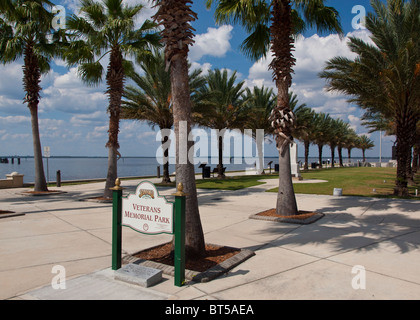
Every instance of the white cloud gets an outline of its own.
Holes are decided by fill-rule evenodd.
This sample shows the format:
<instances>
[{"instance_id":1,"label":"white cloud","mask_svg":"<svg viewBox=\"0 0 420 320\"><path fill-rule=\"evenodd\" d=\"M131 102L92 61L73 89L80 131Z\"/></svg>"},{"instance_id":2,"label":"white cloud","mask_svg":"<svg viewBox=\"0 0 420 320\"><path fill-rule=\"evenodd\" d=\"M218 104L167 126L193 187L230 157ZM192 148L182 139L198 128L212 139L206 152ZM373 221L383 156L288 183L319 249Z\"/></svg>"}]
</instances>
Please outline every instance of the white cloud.
<instances>
[{"instance_id":1,"label":"white cloud","mask_svg":"<svg viewBox=\"0 0 420 320\"><path fill-rule=\"evenodd\" d=\"M201 34L196 35L194 39L195 41L194 45L190 48L189 59L192 61L198 61L204 56L224 57L229 50L231 50L230 39L231 41L233 27L229 25L224 25L217 28L208 28L207 33Z\"/></svg>"}]
</instances>

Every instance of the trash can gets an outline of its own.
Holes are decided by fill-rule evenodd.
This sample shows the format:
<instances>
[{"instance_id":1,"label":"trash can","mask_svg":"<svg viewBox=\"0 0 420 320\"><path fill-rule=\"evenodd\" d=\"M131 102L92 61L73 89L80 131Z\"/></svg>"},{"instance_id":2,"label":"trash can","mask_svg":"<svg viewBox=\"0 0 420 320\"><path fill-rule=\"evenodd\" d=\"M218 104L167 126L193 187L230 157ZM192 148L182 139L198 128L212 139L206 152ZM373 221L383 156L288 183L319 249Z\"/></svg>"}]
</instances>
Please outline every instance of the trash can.
<instances>
[{"instance_id":1,"label":"trash can","mask_svg":"<svg viewBox=\"0 0 420 320\"><path fill-rule=\"evenodd\" d=\"M210 178L211 170L210 166L205 166L203 169L203 179L206 178Z\"/></svg>"},{"instance_id":2,"label":"trash can","mask_svg":"<svg viewBox=\"0 0 420 320\"><path fill-rule=\"evenodd\" d=\"M279 164L275 164L275 172L279 172Z\"/></svg>"}]
</instances>

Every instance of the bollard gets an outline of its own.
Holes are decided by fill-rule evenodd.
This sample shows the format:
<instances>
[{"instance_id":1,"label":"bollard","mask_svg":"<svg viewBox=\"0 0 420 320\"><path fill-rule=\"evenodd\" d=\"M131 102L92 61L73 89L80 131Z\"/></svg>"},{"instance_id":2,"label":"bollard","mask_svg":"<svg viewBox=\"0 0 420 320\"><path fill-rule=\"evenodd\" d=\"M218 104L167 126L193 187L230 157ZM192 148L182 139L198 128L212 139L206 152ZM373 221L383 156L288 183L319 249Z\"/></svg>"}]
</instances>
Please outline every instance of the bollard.
<instances>
[{"instance_id":1,"label":"bollard","mask_svg":"<svg viewBox=\"0 0 420 320\"><path fill-rule=\"evenodd\" d=\"M57 187L61 187L61 171L59 170L57 170L56 175L56 185Z\"/></svg>"},{"instance_id":2,"label":"bollard","mask_svg":"<svg viewBox=\"0 0 420 320\"><path fill-rule=\"evenodd\" d=\"M160 166L157 166L157 178L160 178L161 176L160 170Z\"/></svg>"},{"instance_id":3,"label":"bollard","mask_svg":"<svg viewBox=\"0 0 420 320\"><path fill-rule=\"evenodd\" d=\"M177 189L177 193L173 194L175 197L175 220L174 227L175 225L174 254L174 266L175 270L174 277L174 285L180 287L184 285L185 281L185 202L187 194L183 192L183 186L180 182Z\"/></svg>"}]
</instances>

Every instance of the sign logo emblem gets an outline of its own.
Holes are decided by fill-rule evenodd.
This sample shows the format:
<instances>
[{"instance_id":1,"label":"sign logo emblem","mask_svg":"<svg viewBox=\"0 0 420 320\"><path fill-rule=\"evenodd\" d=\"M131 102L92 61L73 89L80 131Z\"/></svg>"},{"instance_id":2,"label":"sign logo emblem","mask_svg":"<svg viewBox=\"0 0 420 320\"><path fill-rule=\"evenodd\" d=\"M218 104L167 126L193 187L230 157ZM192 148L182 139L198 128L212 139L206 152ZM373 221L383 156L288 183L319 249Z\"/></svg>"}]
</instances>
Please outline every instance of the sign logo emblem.
<instances>
[{"instance_id":1,"label":"sign logo emblem","mask_svg":"<svg viewBox=\"0 0 420 320\"><path fill-rule=\"evenodd\" d=\"M154 199L154 192L153 190L141 189L140 191L139 198L150 199Z\"/></svg>"}]
</instances>

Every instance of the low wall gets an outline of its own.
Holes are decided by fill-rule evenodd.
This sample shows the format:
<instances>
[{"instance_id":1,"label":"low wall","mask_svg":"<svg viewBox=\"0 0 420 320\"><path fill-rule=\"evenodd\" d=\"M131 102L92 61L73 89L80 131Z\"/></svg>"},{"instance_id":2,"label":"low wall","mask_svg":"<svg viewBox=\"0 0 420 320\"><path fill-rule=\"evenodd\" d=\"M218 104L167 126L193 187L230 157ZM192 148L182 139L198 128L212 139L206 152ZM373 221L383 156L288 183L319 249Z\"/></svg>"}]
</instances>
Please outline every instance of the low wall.
<instances>
[{"instance_id":1,"label":"low wall","mask_svg":"<svg viewBox=\"0 0 420 320\"><path fill-rule=\"evenodd\" d=\"M11 188L18 188L23 187L23 175L16 172L13 172L13 173L6 175L6 179L4 180L0 180L0 189Z\"/></svg>"}]
</instances>

